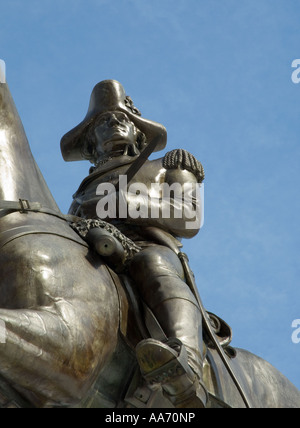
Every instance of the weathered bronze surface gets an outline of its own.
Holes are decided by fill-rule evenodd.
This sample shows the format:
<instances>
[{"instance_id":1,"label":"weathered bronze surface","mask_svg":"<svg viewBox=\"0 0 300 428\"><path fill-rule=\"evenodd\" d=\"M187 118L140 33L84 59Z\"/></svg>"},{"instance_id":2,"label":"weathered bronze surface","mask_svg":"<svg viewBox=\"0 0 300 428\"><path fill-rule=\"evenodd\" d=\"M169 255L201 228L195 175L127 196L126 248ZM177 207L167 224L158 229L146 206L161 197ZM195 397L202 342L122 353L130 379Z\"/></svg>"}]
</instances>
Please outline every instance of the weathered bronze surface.
<instances>
[{"instance_id":1,"label":"weathered bronze surface","mask_svg":"<svg viewBox=\"0 0 300 428\"><path fill-rule=\"evenodd\" d=\"M0 326L5 329L5 343L0 343L0 407L149 407L153 408L202 407L300 407L300 392L280 373L265 361L246 351L230 347L231 329L217 316L205 313L179 239L197 235L201 218L189 229L186 224L195 220L197 200L196 188L204 178L203 166L190 154L181 149L173 151L158 160L146 160L151 151L160 151L166 145L166 130L162 125L143 118L118 81L103 81L94 87L87 116L79 125L63 137L61 144L63 156L68 161L88 159L94 164L88 177L84 179L76 193L69 213L66 217L59 210L32 156L23 128L6 83L0 83L0 279ZM183 218L175 218L176 208L186 202L180 197L163 198L158 187L151 187L152 183L180 184L183 190L191 183L188 194L192 203L186 204ZM116 209L99 219L99 204L107 195L99 191L99 185L116 185ZM131 185L145 184L140 194L123 186L119 177L128 175ZM158 215L134 218L123 211L124 206L137 208L134 212L154 213ZM170 209L170 217L162 216L163 209Z\"/></svg>"}]
</instances>

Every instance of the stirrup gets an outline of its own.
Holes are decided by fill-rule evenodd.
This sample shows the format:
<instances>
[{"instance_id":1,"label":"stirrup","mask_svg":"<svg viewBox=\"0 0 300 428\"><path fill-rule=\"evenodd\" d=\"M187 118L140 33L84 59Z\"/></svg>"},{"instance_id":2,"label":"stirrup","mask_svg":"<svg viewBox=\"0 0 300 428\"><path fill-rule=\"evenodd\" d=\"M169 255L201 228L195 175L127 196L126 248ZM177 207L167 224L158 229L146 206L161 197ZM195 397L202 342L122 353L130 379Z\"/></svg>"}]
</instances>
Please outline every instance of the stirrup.
<instances>
[{"instance_id":1,"label":"stirrup","mask_svg":"<svg viewBox=\"0 0 300 428\"><path fill-rule=\"evenodd\" d=\"M180 340L176 339L170 339L166 344L153 339L147 339L140 342L136 348L136 353L141 372L149 387L155 390L161 386L165 394L175 407L184 408L201 408L205 407L207 400L207 394L206 390L199 380L196 374L188 364L188 356L185 348ZM178 348L178 352L173 348Z\"/></svg>"}]
</instances>

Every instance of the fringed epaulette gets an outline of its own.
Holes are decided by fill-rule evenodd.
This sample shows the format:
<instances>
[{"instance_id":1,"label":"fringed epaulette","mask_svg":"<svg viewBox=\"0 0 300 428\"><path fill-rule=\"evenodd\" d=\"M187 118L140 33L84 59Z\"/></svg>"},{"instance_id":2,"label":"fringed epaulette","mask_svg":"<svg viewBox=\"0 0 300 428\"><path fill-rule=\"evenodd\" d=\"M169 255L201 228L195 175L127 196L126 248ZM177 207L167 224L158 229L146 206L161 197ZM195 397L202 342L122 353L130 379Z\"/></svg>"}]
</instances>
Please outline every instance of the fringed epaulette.
<instances>
[{"instance_id":1,"label":"fringed epaulette","mask_svg":"<svg viewBox=\"0 0 300 428\"><path fill-rule=\"evenodd\" d=\"M176 169L178 168L187 170L193 173L197 179L200 184L203 181L205 177L204 169L202 165L192 154L185 150L181 149L176 149L169 152L164 156L163 161L163 167L168 170L172 169Z\"/></svg>"}]
</instances>

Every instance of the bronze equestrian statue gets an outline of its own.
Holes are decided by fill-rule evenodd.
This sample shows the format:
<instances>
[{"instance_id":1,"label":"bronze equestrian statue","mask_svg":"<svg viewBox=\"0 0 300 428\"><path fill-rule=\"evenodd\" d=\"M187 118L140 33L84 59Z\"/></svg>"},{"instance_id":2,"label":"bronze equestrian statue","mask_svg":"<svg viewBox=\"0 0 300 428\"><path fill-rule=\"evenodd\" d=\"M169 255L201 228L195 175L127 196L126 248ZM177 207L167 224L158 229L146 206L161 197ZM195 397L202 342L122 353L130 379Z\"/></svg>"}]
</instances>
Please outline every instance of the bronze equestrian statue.
<instances>
[{"instance_id":1,"label":"bronze equestrian statue","mask_svg":"<svg viewBox=\"0 0 300 428\"><path fill-rule=\"evenodd\" d=\"M94 165L75 194L69 213L65 215L60 212L33 158L19 117L6 83L0 83L0 158L1 162L0 205L0 326L5 329L5 342L0 344L0 407L143 408L300 407L300 393L287 379L267 362L244 350L232 348L230 327L218 317L205 311L186 257L182 251L181 238L190 238L198 233L201 222L201 200L198 189L204 178L203 166L191 154L181 149L172 151L159 159L148 161L149 154L166 146L166 129L161 125L143 118L119 82L110 80L99 83L93 90L87 115L81 123L62 138L61 147L65 161L88 159ZM173 185L175 190L171 195L163 192Z\"/></svg>"}]
</instances>

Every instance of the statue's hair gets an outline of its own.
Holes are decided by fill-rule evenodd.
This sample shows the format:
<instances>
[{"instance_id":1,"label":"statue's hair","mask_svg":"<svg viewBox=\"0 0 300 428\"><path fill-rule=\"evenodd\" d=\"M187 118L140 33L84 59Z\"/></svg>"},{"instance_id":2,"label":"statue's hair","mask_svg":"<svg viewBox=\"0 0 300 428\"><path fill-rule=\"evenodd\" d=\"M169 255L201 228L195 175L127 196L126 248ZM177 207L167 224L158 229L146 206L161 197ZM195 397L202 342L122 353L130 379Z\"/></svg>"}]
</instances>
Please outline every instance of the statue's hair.
<instances>
[{"instance_id":1,"label":"statue's hair","mask_svg":"<svg viewBox=\"0 0 300 428\"><path fill-rule=\"evenodd\" d=\"M94 131L101 117L101 115L94 120L90 123L82 137L82 148L81 152L84 158L91 161L91 163L96 164L98 160L98 156L96 152L96 140ZM136 140L138 151L142 151L146 144L146 135L136 127L134 123L129 119L127 115L128 122L133 125L137 135Z\"/></svg>"}]
</instances>

